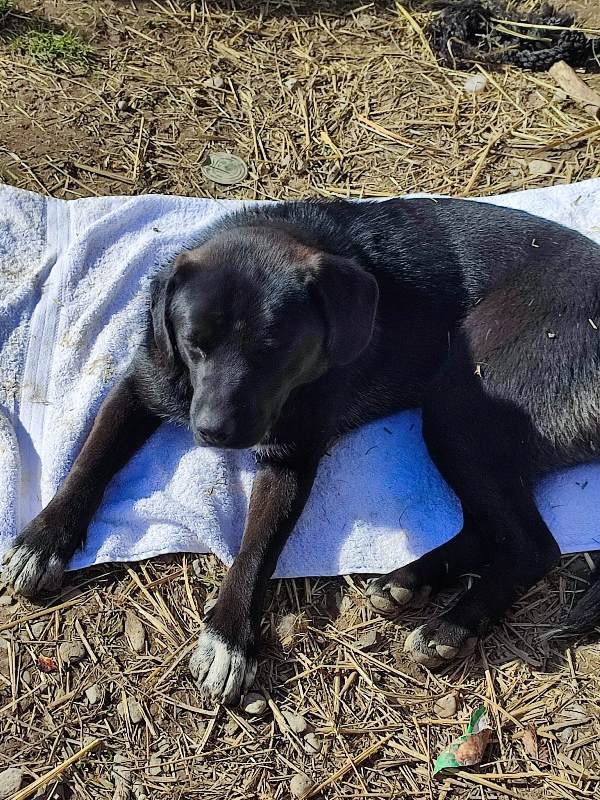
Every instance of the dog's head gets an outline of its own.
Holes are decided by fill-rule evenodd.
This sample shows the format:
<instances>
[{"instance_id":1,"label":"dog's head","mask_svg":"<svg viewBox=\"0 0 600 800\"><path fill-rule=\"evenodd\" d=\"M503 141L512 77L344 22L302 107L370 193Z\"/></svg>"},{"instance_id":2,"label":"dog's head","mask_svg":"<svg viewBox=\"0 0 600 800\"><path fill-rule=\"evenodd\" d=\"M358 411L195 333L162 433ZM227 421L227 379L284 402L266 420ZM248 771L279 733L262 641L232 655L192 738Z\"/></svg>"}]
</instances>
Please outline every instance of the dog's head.
<instances>
[{"instance_id":1,"label":"dog's head","mask_svg":"<svg viewBox=\"0 0 600 800\"><path fill-rule=\"evenodd\" d=\"M193 391L189 422L197 443L237 448L257 445L275 424L290 393L298 386L315 380L332 367L350 363L360 355L371 339L378 298L377 281L351 260L335 256L302 244L289 234L274 227L239 227L219 232L201 246L179 255L170 274L157 285L152 304L154 339L161 360L167 367L183 366L188 372Z\"/></svg>"}]
</instances>

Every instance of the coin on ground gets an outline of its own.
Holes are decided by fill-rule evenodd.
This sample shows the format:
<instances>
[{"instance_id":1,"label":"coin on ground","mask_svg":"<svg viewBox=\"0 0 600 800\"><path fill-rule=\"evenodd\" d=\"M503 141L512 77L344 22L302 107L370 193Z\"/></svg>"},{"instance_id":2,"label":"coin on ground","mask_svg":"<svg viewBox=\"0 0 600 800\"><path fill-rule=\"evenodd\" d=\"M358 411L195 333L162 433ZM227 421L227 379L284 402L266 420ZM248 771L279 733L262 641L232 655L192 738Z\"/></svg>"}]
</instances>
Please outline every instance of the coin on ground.
<instances>
[{"instance_id":1,"label":"coin on ground","mask_svg":"<svg viewBox=\"0 0 600 800\"><path fill-rule=\"evenodd\" d=\"M235 184L242 181L246 178L248 171L247 165L239 156L227 153L214 153L208 155L206 159L201 166L201 170L206 177L216 183L227 185Z\"/></svg>"}]
</instances>

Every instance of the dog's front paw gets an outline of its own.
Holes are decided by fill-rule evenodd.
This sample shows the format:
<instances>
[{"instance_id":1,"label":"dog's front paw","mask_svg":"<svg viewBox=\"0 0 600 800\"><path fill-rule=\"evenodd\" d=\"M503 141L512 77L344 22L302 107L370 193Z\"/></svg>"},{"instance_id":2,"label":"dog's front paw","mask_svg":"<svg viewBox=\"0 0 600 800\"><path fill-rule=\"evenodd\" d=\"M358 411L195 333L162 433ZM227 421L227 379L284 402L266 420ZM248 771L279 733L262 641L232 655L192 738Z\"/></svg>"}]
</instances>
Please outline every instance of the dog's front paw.
<instances>
[{"instance_id":1,"label":"dog's front paw","mask_svg":"<svg viewBox=\"0 0 600 800\"><path fill-rule=\"evenodd\" d=\"M410 633L404 642L404 649L414 661L431 669L443 666L456 659L462 659L472 654L479 638L464 628L440 617L420 626Z\"/></svg>"},{"instance_id":2,"label":"dog's front paw","mask_svg":"<svg viewBox=\"0 0 600 800\"><path fill-rule=\"evenodd\" d=\"M34 597L40 594L52 592L56 590L61 586L66 565L64 560L58 555L52 552L45 546L25 536L21 536L14 545L4 556L4 566L1 577L3 581L13 588L15 593L28 597Z\"/></svg>"},{"instance_id":3,"label":"dog's front paw","mask_svg":"<svg viewBox=\"0 0 600 800\"><path fill-rule=\"evenodd\" d=\"M218 703L236 704L251 686L256 674L257 666L256 658L239 646L228 642L208 624L201 635L197 646L190 660L190 670L200 691L205 698Z\"/></svg>"}]
</instances>

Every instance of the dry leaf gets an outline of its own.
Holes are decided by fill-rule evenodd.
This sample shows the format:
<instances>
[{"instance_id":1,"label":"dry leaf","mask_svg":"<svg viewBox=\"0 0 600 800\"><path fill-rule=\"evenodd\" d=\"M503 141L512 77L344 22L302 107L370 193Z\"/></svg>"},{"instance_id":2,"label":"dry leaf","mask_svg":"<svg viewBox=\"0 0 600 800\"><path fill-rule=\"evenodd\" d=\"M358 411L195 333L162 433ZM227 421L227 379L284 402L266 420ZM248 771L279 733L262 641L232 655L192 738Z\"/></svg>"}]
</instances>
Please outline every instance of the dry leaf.
<instances>
[{"instance_id":1,"label":"dry leaf","mask_svg":"<svg viewBox=\"0 0 600 800\"><path fill-rule=\"evenodd\" d=\"M37 663L39 668L42 672L47 673L58 672L58 664L55 658L47 656L39 655Z\"/></svg>"}]
</instances>

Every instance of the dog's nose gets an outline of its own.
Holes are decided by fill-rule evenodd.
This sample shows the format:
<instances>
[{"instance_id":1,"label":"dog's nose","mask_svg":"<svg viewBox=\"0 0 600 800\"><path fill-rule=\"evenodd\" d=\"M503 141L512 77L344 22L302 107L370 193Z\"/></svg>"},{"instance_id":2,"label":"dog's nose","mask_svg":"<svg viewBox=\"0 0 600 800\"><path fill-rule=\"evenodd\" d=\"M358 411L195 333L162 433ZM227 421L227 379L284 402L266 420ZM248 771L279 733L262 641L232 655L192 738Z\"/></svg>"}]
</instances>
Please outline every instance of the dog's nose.
<instances>
[{"instance_id":1,"label":"dog's nose","mask_svg":"<svg viewBox=\"0 0 600 800\"><path fill-rule=\"evenodd\" d=\"M196 440L200 443L217 446L222 445L228 440L229 433L225 425L218 427L211 427L205 426L196 428Z\"/></svg>"}]
</instances>

